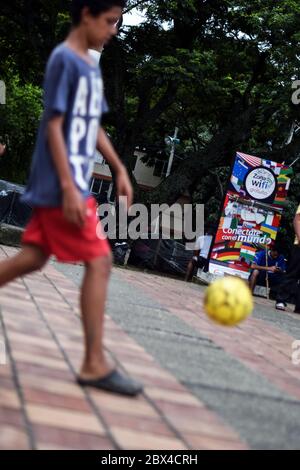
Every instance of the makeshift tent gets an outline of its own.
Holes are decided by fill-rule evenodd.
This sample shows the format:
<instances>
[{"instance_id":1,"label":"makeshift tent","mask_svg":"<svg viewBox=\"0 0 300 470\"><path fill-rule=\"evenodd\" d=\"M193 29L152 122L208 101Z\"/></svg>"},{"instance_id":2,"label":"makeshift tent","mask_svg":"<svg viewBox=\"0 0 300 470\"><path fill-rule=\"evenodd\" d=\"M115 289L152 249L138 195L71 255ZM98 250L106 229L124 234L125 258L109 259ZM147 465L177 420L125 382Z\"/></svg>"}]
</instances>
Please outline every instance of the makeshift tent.
<instances>
[{"instance_id":1,"label":"makeshift tent","mask_svg":"<svg viewBox=\"0 0 300 470\"><path fill-rule=\"evenodd\" d=\"M129 264L143 268L171 274L183 274L186 272L188 263L192 256L192 252L186 249L183 244L171 239L163 239L159 240L147 239L146 240L140 239L133 243L128 263Z\"/></svg>"},{"instance_id":2,"label":"makeshift tent","mask_svg":"<svg viewBox=\"0 0 300 470\"><path fill-rule=\"evenodd\" d=\"M21 185L10 183L4 180L0 180L0 223L4 223L15 226L20 227L25 227L30 217L32 210L32 208L25 204L20 201L20 198L25 191L25 187Z\"/></svg>"}]
</instances>

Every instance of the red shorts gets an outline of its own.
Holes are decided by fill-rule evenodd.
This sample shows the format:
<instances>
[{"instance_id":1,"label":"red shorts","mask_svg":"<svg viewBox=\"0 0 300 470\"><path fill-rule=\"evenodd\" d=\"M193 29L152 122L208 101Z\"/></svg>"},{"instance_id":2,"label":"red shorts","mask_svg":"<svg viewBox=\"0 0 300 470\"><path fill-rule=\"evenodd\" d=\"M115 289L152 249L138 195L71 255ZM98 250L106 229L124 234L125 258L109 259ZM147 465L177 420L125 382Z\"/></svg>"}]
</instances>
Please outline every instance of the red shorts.
<instances>
[{"instance_id":1,"label":"red shorts","mask_svg":"<svg viewBox=\"0 0 300 470\"><path fill-rule=\"evenodd\" d=\"M106 238L104 237L102 227L96 212L96 202L93 197L89 197L86 202L87 206L87 211L85 225L81 228L67 221L64 217L62 207L54 208L35 208L28 224L22 237L22 244L27 244L39 246L47 256L55 255L58 260L64 262L71 262L88 261L100 257L109 255L112 251Z\"/></svg>"}]
</instances>

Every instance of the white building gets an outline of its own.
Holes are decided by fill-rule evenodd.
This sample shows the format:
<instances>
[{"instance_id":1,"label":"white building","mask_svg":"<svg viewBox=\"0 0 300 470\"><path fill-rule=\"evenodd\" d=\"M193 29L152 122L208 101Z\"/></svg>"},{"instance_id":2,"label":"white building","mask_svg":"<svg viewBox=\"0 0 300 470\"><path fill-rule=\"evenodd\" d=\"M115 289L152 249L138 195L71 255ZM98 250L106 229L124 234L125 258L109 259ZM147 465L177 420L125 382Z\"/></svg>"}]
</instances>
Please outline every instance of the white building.
<instances>
[{"instance_id":1,"label":"white building","mask_svg":"<svg viewBox=\"0 0 300 470\"><path fill-rule=\"evenodd\" d=\"M92 181L90 189L93 194L103 200L107 199L109 202L113 203L115 199L115 193L113 185L112 175L108 164L98 151L97 151ZM138 151L136 151L133 157L135 161L133 173L139 186L143 189L149 191L157 186L161 182L166 171L167 162L160 162L159 159L154 167L149 167L141 161L145 153Z\"/></svg>"},{"instance_id":2,"label":"white building","mask_svg":"<svg viewBox=\"0 0 300 470\"><path fill-rule=\"evenodd\" d=\"M96 159L90 190L92 194L99 198L100 203L107 202L114 204L116 194L109 166L99 152L97 152ZM145 190L150 191L159 185L165 177L168 163L157 160L155 165L151 168L141 161L145 153L140 151L136 151L133 157L135 161L133 173L140 188ZM163 213L161 225L165 234L182 238L183 226L183 220L181 216L173 213L172 206L168 210ZM189 195L182 195L177 202L182 205L190 202ZM154 220L153 226L158 230L159 226L159 219L155 222Z\"/></svg>"}]
</instances>

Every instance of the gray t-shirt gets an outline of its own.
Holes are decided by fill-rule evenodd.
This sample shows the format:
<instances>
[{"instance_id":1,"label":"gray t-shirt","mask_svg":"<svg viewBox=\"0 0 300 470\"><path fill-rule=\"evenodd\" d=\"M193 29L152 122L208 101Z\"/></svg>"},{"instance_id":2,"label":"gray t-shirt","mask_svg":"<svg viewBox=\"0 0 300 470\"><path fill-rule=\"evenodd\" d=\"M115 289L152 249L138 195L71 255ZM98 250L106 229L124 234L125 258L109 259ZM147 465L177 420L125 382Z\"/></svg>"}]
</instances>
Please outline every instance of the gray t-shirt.
<instances>
[{"instance_id":1,"label":"gray t-shirt","mask_svg":"<svg viewBox=\"0 0 300 470\"><path fill-rule=\"evenodd\" d=\"M103 92L103 83L99 65L90 57L91 64L66 45L62 43L53 50L47 65L44 83L44 111L40 125L36 144L33 156L30 178L25 192L21 200L33 207L57 207L62 205L62 193L59 178L51 154L47 138L47 125L50 119L56 115L64 114L63 132L70 166L75 184L85 198L90 195L89 184L93 170L97 139L102 113L107 112L107 106Z\"/></svg>"}]
</instances>

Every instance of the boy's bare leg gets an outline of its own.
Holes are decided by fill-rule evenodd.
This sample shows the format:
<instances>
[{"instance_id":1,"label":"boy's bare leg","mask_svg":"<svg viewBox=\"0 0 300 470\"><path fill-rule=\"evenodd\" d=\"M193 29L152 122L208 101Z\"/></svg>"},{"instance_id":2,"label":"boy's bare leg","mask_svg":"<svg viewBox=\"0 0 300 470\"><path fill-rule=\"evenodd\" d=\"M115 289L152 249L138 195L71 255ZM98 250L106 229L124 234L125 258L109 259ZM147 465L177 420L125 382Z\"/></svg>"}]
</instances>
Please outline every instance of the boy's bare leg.
<instances>
[{"instance_id":1,"label":"boy's bare leg","mask_svg":"<svg viewBox=\"0 0 300 470\"><path fill-rule=\"evenodd\" d=\"M259 275L259 271L258 270L254 270L250 276L248 281L249 283L250 290L251 290L253 294L256 286L257 280L257 279Z\"/></svg>"},{"instance_id":2,"label":"boy's bare leg","mask_svg":"<svg viewBox=\"0 0 300 470\"><path fill-rule=\"evenodd\" d=\"M194 260L191 260L188 265L187 270L185 277L185 282L189 282L192 278L192 276L194 271L195 265Z\"/></svg>"},{"instance_id":3,"label":"boy's bare leg","mask_svg":"<svg viewBox=\"0 0 300 470\"><path fill-rule=\"evenodd\" d=\"M1 262L0 263L0 288L9 282L10 282L16 278L30 273L42 268L45 264L47 262L48 258L39 247L32 245L25 245L18 254Z\"/></svg>"},{"instance_id":4,"label":"boy's bare leg","mask_svg":"<svg viewBox=\"0 0 300 470\"><path fill-rule=\"evenodd\" d=\"M98 258L85 264L86 269L81 292L81 305L82 319L85 337L85 355L80 374L80 377L84 379L91 379L105 377L115 368L106 357L103 345L104 316L105 304L107 295L107 291L112 262L111 256Z\"/></svg>"}]
</instances>

